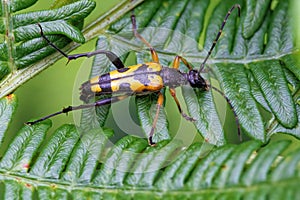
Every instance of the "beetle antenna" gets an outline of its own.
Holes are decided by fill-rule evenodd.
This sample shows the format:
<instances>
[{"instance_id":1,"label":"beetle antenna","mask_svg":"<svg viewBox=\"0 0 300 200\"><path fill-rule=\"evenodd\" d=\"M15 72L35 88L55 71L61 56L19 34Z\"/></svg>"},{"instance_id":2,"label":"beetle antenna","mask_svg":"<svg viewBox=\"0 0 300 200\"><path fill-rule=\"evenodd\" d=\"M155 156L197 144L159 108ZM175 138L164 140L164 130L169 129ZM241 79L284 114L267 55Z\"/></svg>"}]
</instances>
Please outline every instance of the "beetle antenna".
<instances>
[{"instance_id":1,"label":"beetle antenna","mask_svg":"<svg viewBox=\"0 0 300 200\"><path fill-rule=\"evenodd\" d=\"M215 87L209 84L207 84L208 87L214 90L220 94L227 102L229 104L230 108L231 109L233 113L235 118L235 122L238 129L238 135L241 142L242 140L241 131L239 119L237 115L237 114L233 108L233 106L230 100L222 91Z\"/></svg>"},{"instance_id":2,"label":"beetle antenna","mask_svg":"<svg viewBox=\"0 0 300 200\"><path fill-rule=\"evenodd\" d=\"M204 67L206 62L210 56L216 44L220 37L226 23L228 18L232 12L235 8L238 8L238 16L240 17L241 8L239 4L236 4L231 7L231 8L227 13L220 28L218 33L207 55L202 63L200 67L199 73L203 71Z\"/></svg>"}]
</instances>

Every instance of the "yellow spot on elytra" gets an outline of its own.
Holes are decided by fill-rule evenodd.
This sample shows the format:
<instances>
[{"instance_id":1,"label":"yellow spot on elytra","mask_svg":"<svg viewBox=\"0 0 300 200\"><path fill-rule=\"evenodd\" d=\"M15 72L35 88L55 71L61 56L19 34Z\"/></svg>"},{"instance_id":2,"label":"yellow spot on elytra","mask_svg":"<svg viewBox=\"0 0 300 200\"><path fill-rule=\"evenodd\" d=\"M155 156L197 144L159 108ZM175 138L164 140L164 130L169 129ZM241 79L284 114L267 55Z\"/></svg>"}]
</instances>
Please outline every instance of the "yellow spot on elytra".
<instances>
[{"instance_id":1,"label":"yellow spot on elytra","mask_svg":"<svg viewBox=\"0 0 300 200\"><path fill-rule=\"evenodd\" d=\"M97 93L101 92L102 90L98 84L95 84L91 86L91 91Z\"/></svg>"}]
</instances>

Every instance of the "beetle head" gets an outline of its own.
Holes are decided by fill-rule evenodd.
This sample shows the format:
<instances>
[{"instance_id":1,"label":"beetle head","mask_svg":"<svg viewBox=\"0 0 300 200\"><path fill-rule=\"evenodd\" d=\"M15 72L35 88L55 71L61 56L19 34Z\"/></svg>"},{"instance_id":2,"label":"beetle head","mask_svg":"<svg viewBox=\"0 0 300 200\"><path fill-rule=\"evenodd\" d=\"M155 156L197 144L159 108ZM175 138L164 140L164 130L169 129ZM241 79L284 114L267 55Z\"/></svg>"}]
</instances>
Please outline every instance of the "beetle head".
<instances>
[{"instance_id":1,"label":"beetle head","mask_svg":"<svg viewBox=\"0 0 300 200\"><path fill-rule=\"evenodd\" d=\"M190 84L193 88L198 88L206 90L208 90L208 86L205 80L197 70L190 70L188 74L188 80Z\"/></svg>"}]
</instances>

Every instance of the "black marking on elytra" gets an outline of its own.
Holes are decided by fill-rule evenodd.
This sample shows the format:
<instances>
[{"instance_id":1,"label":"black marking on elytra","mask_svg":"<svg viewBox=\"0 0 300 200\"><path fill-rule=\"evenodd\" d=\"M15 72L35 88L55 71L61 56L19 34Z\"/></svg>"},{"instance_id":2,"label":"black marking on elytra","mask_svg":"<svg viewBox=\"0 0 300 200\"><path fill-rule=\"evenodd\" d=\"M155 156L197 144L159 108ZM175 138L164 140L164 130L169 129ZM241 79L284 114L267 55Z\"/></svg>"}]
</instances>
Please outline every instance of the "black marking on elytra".
<instances>
[{"instance_id":1,"label":"black marking on elytra","mask_svg":"<svg viewBox=\"0 0 300 200\"><path fill-rule=\"evenodd\" d=\"M101 92L104 93L109 93L113 92L111 86L111 82L101 82L100 84L99 82L100 89L101 87Z\"/></svg>"},{"instance_id":2,"label":"black marking on elytra","mask_svg":"<svg viewBox=\"0 0 300 200\"><path fill-rule=\"evenodd\" d=\"M130 83L121 83L119 86L119 91L125 91L126 92L131 91L130 87Z\"/></svg>"},{"instance_id":3,"label":"black marking on elytra","mask_svg":"<svg viewBox=\"0 0 300 200\"><path fill-rule=\"evenodd\" d=\"M119 71L117 72L122 73L128 71L130 68L121 68L116 70Z\"/></svg>"},{"instance_id":4,"label":"black marking on elytra","mask_svg":"<svg viewBox=\"0 0 300 200\"><path fill-rule=\"evenodd\" d=\"M98 83L100 84L103 83L107 82L111 82L111 80L110 73L105 73L107 74L104 74L100 76L99 77Z\"/></svg>"},{"instance_id":5,"label":"black marking on elytra","mask_svg":"<svg viewBox=\"0 0 300 200\"><path fill-rule=\"evenodd\" d=\"M110 93L112 92L111 85L111 78L109 73L105 73L107 74L104 74L100 76L99 75L99 79L98 83L100 88L101 88L101 92L106 93Z\"/></svg>"}]
</instances>

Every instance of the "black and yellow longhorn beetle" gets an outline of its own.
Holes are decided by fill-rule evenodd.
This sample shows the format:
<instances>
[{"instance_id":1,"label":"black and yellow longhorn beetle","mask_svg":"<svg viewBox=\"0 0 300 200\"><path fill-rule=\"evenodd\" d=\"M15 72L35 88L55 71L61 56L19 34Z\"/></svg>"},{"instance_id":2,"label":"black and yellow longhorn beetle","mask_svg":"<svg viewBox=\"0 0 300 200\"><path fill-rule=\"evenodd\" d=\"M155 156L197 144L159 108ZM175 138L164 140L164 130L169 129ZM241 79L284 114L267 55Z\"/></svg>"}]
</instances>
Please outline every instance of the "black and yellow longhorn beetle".
<instances>
[{"instance_id":1,"label":"black and yellow longhorn beetle","mask_svg":"<svg viewBox=\"0 0 300 200\"><path fill-rule=\"evenodd\" d=\"M76 110L92 107L100 106L113 103L124 99L133 95L146 95L150 93L157 93L158 95L156 115L155 115L151 131L148 140L150 145L155 145L152 139L158 118L159 111L163 103L164 99L162 93L160 92L163 87L168 87L171 94L177 105L179 111L184 118L190 121L194 121L194 119L186 115L182 110L179 102L176 96L175 88L184 85L189 85L194 88L198 88L204 90L211 88L215 90L223 96L229 104L235 115L239 136L240 134L240 130L238 118L228 98L218 89L210 85L200 74L203 70L205 64L216 44L220 36L228 18L234 9L238 7L238 14L240 17L240 5L236 4L230 9L226 15L218 33L207 55L201 65L199 71L192 68L185 58L177 55L174 60L172 68L161 66L158 56L155 50L137 31L135 15L132 13L131 18L134 35L142 41L150 50L153 61L141 64L125 67L121 60L112 52L108 51L100 50L80 54L68 55L61 50L51 42L44 34L41 25L39 24L41 35L48 43L51 46L68 59L68 61L82 57L90 57L99 54L105 54L117 69L108 73L95 77L81 85L81 94L80 99L87 104L76 106L70 106L59 111L32 122L27 122L28 125L32 125L39 122L54 116ZM105 94L115 94L110 98L102 99L93 103L88 103L89 99L95 95L98 96ZM180 61L189 69L188 73L183 73L178 70Z\"/></svg>"}]
</instances>

